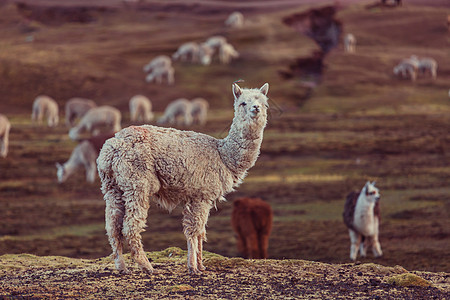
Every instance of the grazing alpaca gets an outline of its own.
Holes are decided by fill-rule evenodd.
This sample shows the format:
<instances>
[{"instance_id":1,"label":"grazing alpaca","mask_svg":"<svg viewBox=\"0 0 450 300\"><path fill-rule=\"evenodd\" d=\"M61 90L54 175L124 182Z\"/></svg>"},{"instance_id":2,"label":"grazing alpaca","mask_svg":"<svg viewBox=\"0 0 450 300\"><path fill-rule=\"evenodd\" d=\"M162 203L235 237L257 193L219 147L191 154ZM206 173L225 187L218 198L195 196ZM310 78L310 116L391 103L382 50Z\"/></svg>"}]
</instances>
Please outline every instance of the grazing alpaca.
<instances>
[{"instance_id":1,"label":"grazing alpaca","mask_svg":"<svg viewBox=\"0 0 450 300\"><path fill-rule=\"evenodd\" d=\"M159 55L153 59L147 64L143 67L143 71L146 72L152 72L153 70L154 69L170 67L172 66L172 62L170 57L165 55Z\"/></svg>"},{"instance_id":2,"label":"grazing alpaca","mask_svg":"<svg viewBox=\"0 0 450 300\"><path fill-rule=\"evenodd\" d=\"M424 58L419 58L418 61L418 70L420 74L424 74L429 73L433 79L436 79L437 75L437 71L438 65L435 59L426 57Z\"/></svg>"},{"instance_id":3,"label":"grazing alpaca","mask_svg":"<svg viewBox=\"0 0 450 300\"><path fill-rule=\"evenodd\" d=\"M176 52L172 55L172 59L175 60L185 61L190 62L197 62L199 49L199 45L197 43L193 42L189 42L181 45Z\"/></svg>"},{"instance_id":4,"label":"grazing alpaca","mask_svg":"<svg viewBox=\"0 0 450 300\"><path fill-rule=\"evenodd\" d=\"M57 178L59 183L65 182L75 171L81 167L84 167L86 171L86 181L93 183L95 180L96 174L97 172L96 161L101 148L106 140L114 136L114 133L101 134L103 135L94 136L88 139L80 141L80 142L74 149L68 161L63 164L56 162L57 174Z\"/></svg>"},{"instance_id":5,"label":"grazing alpaca","mask_svg":"<svg viewBox=\"0 0 450 300\"><path fill-rule=\"evenodd\" d=\"M219 54L219 59L222 64L229 64L231 60L231 59L240 57L239 56L239 52L236 51L234 47L230 44L229 43L225 43L220 47Z\"/></svg>"},{"instance_id":6,"label":"grazing alpaca","mask_svg":"<svg viewBox=\"0 0 450 300\"><path fill-rule=\"evenodd\" d=\"M232 191L242 182L248 171L255 163L259 154L267 119L268 99L266 95L269 87L267 83L259 89L241 89L237 84L233 84L234 105L235 115L228 136L222 140L200 133L148 125L128 127L117 133L115 137L106 141L97 160L98 169L102 184L102 190L106 204L105 214L107 235L112 248L116 269L128 273L122 253L123 243L128 242L132 257L143 270L151 273L153 269L143 249L141 233L146 225L150 199L170 211L180 204L184 206L183 215L183 230L187 240L188 255L187 260L188 269L191 273L198 274L205 269L202 262L203 241L206 241L206 225L210 209L219 201L224 200L224 195Z\"/></svg>"},{"instance_id":7,"label":"grazing alpaca","mask_svg":"<svg viewBox=\"0 0 450 300\"><path fill-rule=\"evenodd\" d=\"M92 108L97 106L95 102L93 100L81 98L71 98L66 102L65 109L65 117L66 125L69 127L73 127L75 119L80 118L80 119Z\"/></svg>"},{"instance_id":8,"label":"grazing alpaca","mask_svg":"<svg viewBox=\"0 0 450 300\"><path fill-rule=\"evenodd\" d=\"M42 95L37 97L34 101L32 108L32 114L31 118L33 123L37 121L39 125L40 124L44 115L48 116L47 117L47 122L49 127L53 127L58 125L59 119L59 115L58 104L51 98L47 96Z\"/></svg>"},{"instance_id":9,"label":"grazing alpaca","mask_svg":"<svg viewBox=\"0 0 450 300\"><path fill-rule=\"evenodd\" d=\"M233 28L239 28L243 27L244 23L244 17L242 13L237 11L232 13L231 13L227 19L225 21L225 26Z\"/></svg>"},{"instance_id":10,"label":"grazing alpaca","mask_svg":"<svg viewBox=\"0 0 450 300\"><path fill-rule=\"evenodd\" d=\"M354 53L356 49L356 39L353 34L349 33L345 35L344 40L344 46L345 52L350 53Z\"/></svg>"},{"instance_id":11,"label":"grazing alpaca","mask_svg":"<svg viewBox=\"0 0 450 300\"><path fill-rule=\"evenodd\" d=\"M149 122L153 120L154 116L152 112L152 104L150 100L146 97L142 95L136 95L131 98L129 102L130 116L132 122L138 121L145 122Z\"/></svg>"},{"instance_id":12,"label":"grazing alpaca","mask_svg":"<svg viewBox=\"0 0 450 300\"><path fill-rule=\"evenodd\" d=\"M121 128L121 112L117 109L107 105L96 107L89 110L83 117L80 121L77 126L73 127L69 132L69 137L74 140L77 140L79 136L82 132L87 131L94 135L98 135L100 132L100 128L107 127L107 132L118 132Z\"/></svg>"},{"instance_id":13,"label":"grazing alpaca","mask_svg":"<svg viewBox=\"0 0 450 300\"><path fill-rule=\"evenodd\" d=\"M403 78L410 78L412 82L416 81L417 75L417 67L415 63L411 61L408 61L404 60L394 67L393 70L394 75Z\"/></svg>"},{"instance_id":14,"label":"grazing alpaca","mask_svg":"<svg viewBox=\"0 0 450 300\"><path fill-rule=\"evenodd\" d=\"M371 183L367 182L360 193L352 192L347 196L343 216L344 222L348 228L351 242L350 255L351 260L356 260L358 249L360 247L360 255L364 258L366 255L367 250L371 245L374 256L377 257L382 256L382 252L378 237L380 216L379 199L380 198L379 191L375 186L375 182Z\"/></svg>"},{"instance_id":15,"label":"grazing alpaca","mask_svg":"<svg viewBox=\"0 0 450 300\"><path fill-rule=\"evenodd\" d=\"M233 201L232 222L232 226L237 235L237 246L239 251L245 258L258 259L264 259L268 257L267 248L268 250L269 237L272 227L273 213L270 205L261 199L257 198L241 198Z\"/></svg>"},{"instance_id":16,"label":"grazing alpaca","mask_svg":"<svg viewBox=\"0 0 450 300\"><path fill-rule=\"evenodd\" d=\"M166 108L163 115L157 122L158 125L177 125L188 126L192 124L192 119L191 110L192 106L188 99L181 98L171 102Z\"/></svg>"},{"instance_id":17,"label":"grazing alpaca","mask_svg":"<svg viewBox=\"0 0 450 300\"><path fill-rule=\"evenodd\" d=\"M225 37L217 35L218 36L212 36L205 41L204 44L207 45L215 51L219 51L222 46L227 43L227 39Z\"/></svg>"},{"instance_id":18,"label":"grazing alpaca","mask_svg":"<svg viewBox=\"0 0 450 300\"><path fill-rule=\"evenodd\" d=\"M201 98L196 98L191 101L191 109L192 123L201 125L205 125L206 122L209 105L209 104L205 99Z\"/></svg>"},{"instance_id":19,"label":"grazing alpaca","mask_svg":"<svg viewBox=\"0 0 450 300\"><path fill-rule=\"evenodd\" d=\"M0 115L0 156L4 158L6 157L8 152L9 136L11 125L8 119L5 115L1 114Z\"/></svg>"},{"instance_id":20,"label":"grazing alpaca","mask_svg":"<svg viewBox=\"0 0 450 300\"><path fill-rule=\"evenodd\" d=\"M164 67L156 68L150 73L146 76L146 82L155 82L159 84L163 84L164 79L168 85L170 85L174 84L174 77L175 69L171 66L166 66Z\"/></svg>"}]
</instances>

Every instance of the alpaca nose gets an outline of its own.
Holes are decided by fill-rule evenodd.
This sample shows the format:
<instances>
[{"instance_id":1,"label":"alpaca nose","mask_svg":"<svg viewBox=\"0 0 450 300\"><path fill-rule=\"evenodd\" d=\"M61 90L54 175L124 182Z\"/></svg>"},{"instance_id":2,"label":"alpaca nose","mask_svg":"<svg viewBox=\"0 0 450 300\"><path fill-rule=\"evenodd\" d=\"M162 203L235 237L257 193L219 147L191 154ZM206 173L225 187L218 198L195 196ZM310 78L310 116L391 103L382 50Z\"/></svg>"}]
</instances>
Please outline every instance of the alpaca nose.
<instances>
[{"instance_id":1,"label":"alpaca nose","mask_svg":"<svg viewBox=\"0 0 450 300\"><path fill-rule=\"evenodd\" d=\"M258 105L253 105L251 111L255 113L257 113L261 110L260 109Z\"/></svg>"}]
</instances>

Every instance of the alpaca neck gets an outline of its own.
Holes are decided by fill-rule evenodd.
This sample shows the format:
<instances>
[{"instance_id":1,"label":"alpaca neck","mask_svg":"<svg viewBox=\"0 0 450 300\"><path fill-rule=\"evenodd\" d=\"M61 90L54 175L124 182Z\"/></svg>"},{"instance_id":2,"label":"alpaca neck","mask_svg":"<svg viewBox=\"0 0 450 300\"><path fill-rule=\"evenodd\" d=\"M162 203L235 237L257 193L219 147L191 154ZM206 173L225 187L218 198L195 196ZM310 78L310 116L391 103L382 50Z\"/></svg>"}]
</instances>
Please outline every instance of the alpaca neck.
<instances>
[{"instance_id":1,"label":"alpaca neck","mask_svg":"<svg viewBox=\"0 0 450 300\"><path fill-rule=\"evenodd\" d=\"M75 171L82 165L80 160L76 158L72 157L67 161L63 165L66 176L69 176Z\"/></svg>"},{"instance_id":2,"label":"alpaca neck","mask_svg":"<svg viewBox=\"0 0 450 300\"><path fill-rule=\"evenodd\" d=\"M367 200L363 194L357 201L355 209L354 224L358 229L360 231L365 235L371 235L373 231L374 217L374 209L375 203Z\"/></svg>"},{"instance_id":3,"label":"alpaca neck","mask_svg":"<svg viewBox=\"0 0 450 300\"><path fill-rule=\"evenodd\" d=\"M220 142L219 151L222 159L225 164L234 174L237 180L240 180L244 178L248 169L254 165L259 154L263 136L263 131L265 126L265 122L255 122L247 125L237 122L236 121L236 116L231 126L230 131L227 137Z\"/></svg>"}]
</instances>

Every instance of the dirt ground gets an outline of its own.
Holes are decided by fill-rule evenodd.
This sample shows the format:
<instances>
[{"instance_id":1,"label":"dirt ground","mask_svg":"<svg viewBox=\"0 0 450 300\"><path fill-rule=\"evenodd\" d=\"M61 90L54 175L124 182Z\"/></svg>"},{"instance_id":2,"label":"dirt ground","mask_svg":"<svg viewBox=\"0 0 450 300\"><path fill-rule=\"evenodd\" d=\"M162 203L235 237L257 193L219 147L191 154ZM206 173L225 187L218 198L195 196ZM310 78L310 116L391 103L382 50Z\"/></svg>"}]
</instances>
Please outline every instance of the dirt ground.
<instances>
[{"instance_id":1,"label":"dirt ground","mask_svg":"<svg viewBox=\"0 0 450 300\"><path fill-rule=\"evenodd\" d=\"M400 266L386 267L372 263L355 265L351 264L333 265L317 262L301 260L246 260L239 258L226 258L210 253L205 254L205 265L208 270L201 275L189 275L186 266L186 251L173 247L161 251L148 253L156 272L150 275L142 273L133 265L132 274L127 275L116 273L111 259L107 258L88 260L53 256L49 257L38 257L27 254L0 256L2 281L0 285L0 295L11 295L5 299L22 297L26 299L115 299L119 298L136 299L280 299L347 299L351 298L366 299L446 299L449 294L449 284L448 273L408 272Z\"/></svg>"},{"instance_id":2,"label":"dirt ground","mask_svg":"<svg viewBox=\"0 0 450 300\"><path fill-rule=\"evenodd\" d=\"M317 49L313 41L281 23L284 17L320 5L299 1L287 1L275 8L266 0L265 6L226 1L188 1L180 2L141 1L140 6L124 6L117 1L101 1L106 10L87 10L91 20L85 23L74 22L42 23L30 11L19 13L12 1L0 1L0 111L12 122L9 155L0 161L0 254L54 255L82 259L102 259L111 253L104 229L104 207L98 178L92 185L85 181L83 169L61 184L57 184L55 163L66 161L76 143L70 140L63 119L63 105L70 97L84 97L120 108L123 114L122 127L129 126L128 100L137 93L151 98L156 115L160 116L167 103L179 97L205 97L211 105L207 126L187 128L224 138L232 118L231 82L244 78L243 87L257 87L270 83L271 112L259 159L241 187L210 213L206 250L227 257L239 257L230 223L232 201L240 196L260 197L270 203L274 211L274 226L269 244L270 265L250 265L257 270L250 275L241 266L237 270L223 265L207 278L190 278L181 265L173 266L189 286L185 292L167 292L166 297L189 297L214 295L229 299L225 290L216 294L200 287L206 279L221 281L231 274L256 282L265 273L275 297L332 297L351 295L359 271L346 274L348 269L356 270L361 263L375 263L392 268L398 265L410 271L450 272L450 200L450 111L448 94L450 73L449 35L445 20L450 7L446 1L404 1L403 7L389 8L378 7L366 8L375 1L344 1L336 16L343 22L344 32L353 32L358 41L356 54L344 54L342 44L325 56L323 77L311 88L310 78L283 79L278 73L295 60ZM341 218L346 195L352 190L361 189L367 180L376 180L382 196L380 238L384 256L375 260L371 255L350 265L348 234ZM182 42L201 41L215 34L224 35L240 52L240 58L225 66L215 60L209 67L176 62L175 86L147 84L141 67L158 54L171 55ZM171 247L186 248L181 226L181 209L170 214L152 205L143 239L145 251L158 251ZM435 57L439 64L437 80L422 74L415 83L392 76L392 68L399 60L412 54ZM60 105L62 122L55 128L30 124L31 102L38 94L48 94ZM12 295L21 281L48 273L40 265L37 270L22 269L18 274L5 273L10 280L0 293ZM343 283L333 283L331 295L301 293L305 278L317 285L332 285L327 280L328 268L332 268ZM341 265L329 265L308 275L301 266L284 270L281 266L291 258ZM241 8L246 14L246 27L234 30L224 28L223 21L230 11ZM373 285L369 278L365 284L366 292L381 298L397 296L383 288L385 278L376 273ZM110 268L99 273L85 271L73 275L88 286L93 278L111 282L117 276ZM139 290L154 287L145 275L131 275L134 284L140 280ZM71 270L61 270L48 276L56 282L64 281ZM164 275L150 277L157 282L166 280L173 267L161 266ZM401 297L414 299L417 288L399 290ZM437 282L448 279L448 274L433 273L428 279ZM425 297L449 298L443 294L419 290ZM54 6L55 1L40 0L32 3ZM57 287L47 294L67 296ZM45 297L45 290L35 281L40 297ZM256 299L267 292L263 286L255 294ZM74 7L75 1L65 1L65 6ZM285 289L290 283L297 291Z\"/></svg>"}]
</instances>

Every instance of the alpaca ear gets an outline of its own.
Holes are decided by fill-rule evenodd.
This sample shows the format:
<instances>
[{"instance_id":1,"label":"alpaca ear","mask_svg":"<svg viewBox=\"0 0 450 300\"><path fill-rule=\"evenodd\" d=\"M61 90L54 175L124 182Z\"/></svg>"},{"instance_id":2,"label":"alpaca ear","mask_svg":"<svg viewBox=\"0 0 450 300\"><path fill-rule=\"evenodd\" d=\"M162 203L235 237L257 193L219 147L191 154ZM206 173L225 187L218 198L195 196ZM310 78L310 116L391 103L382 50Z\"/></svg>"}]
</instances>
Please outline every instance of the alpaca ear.
<instances>
[{"instance_id":1,"label":"alpaca ear","mask_svg":"<svg viewBox=\"0 0 450 300\"><path fill-rule=\"evenodd\" d=\"M56 168L60 169L62 166L59 162L56 162L55 164Z\"/></svg>"},{"instance_id":2,"label":"alpaca ear","mask_svg":"<svg viewBox=\"0 0 450 300\"><path fill-rule=\"evenodd\" d=\"M235 83L234 82L232 86L232 90L235 100L237 100L242 94L242 89Z\"/></svg>"},{"instance_id":3,"label":"alpaca ear","mask_svg":"<svg viewBox=\"0 0 450 300\"><path fill-rule=\"evenodd\" d=\"M262 93L267 96L267 94L269 89L269 85L270 84L266 83L260 88L261 93Z\"/></svg>"}]
</instances>

